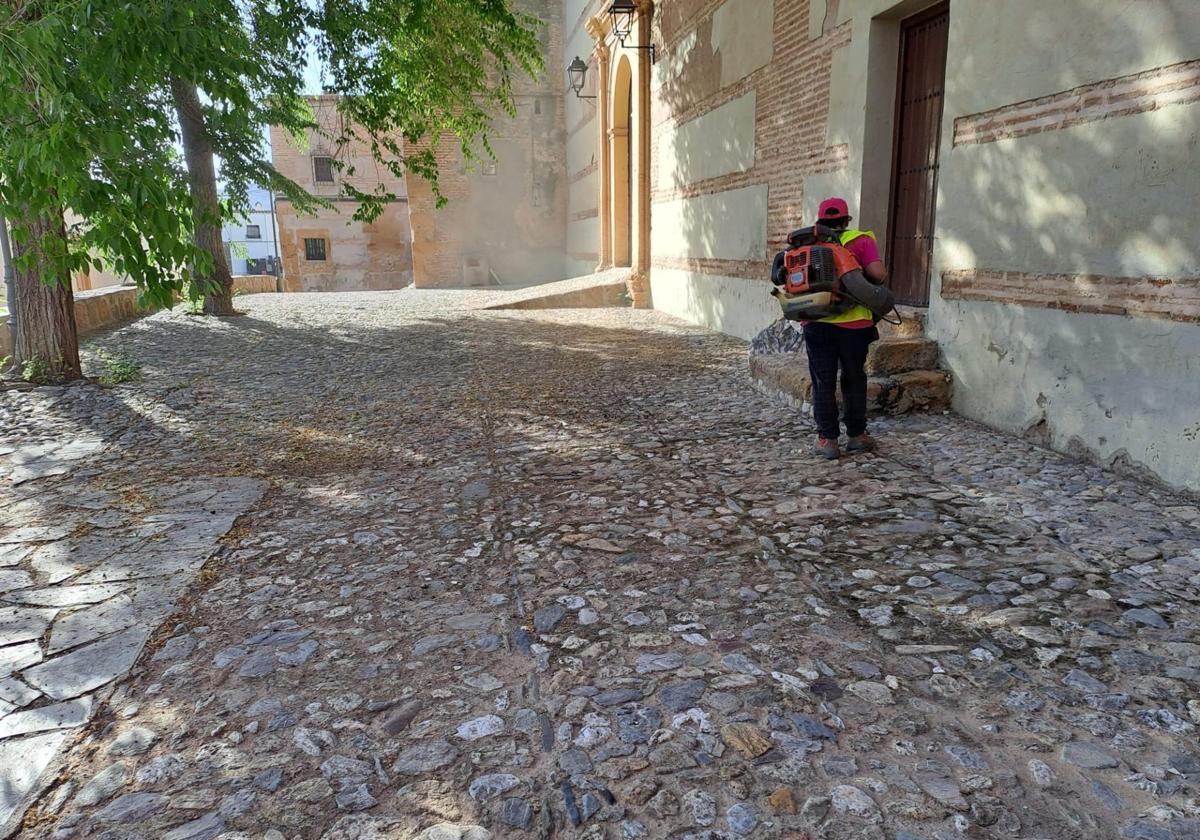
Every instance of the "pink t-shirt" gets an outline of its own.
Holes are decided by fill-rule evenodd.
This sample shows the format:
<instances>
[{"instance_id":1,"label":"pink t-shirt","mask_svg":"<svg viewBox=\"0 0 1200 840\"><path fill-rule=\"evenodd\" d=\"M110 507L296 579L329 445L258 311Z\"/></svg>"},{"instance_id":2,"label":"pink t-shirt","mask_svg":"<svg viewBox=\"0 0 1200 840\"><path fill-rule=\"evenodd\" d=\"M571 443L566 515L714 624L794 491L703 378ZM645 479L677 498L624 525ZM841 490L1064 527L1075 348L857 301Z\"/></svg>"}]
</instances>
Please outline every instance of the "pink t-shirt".
<instances>
[{"instance_id":1,"label":"pink t-shirt","mask_svg":"<svg viewBox=\"0 0 1200 840\"><path fill-rule=\"evenodd\" d=\"M861 235L847 243L845 247L855 255L861 266L865 267L873 262L881 260L876 242L871 236Z\"/></svg>"},{"instance_id":2,"label":"pink t-shirt","mask_svg":"<svg viewBox=\"0 0 1200 840\"><path fill-rule=\"evenodd\" d=\"M857 258L860 265L864 268L871 263L880 260L880 256L877 245L873 237L864 234L855 238L844 246ZM874 320L870 318L863 318L855 320L836 322L836 326L851 329L864 329L874 326ZM862 306L855 309L867 312Z\"/></svg>"}]
</instances>

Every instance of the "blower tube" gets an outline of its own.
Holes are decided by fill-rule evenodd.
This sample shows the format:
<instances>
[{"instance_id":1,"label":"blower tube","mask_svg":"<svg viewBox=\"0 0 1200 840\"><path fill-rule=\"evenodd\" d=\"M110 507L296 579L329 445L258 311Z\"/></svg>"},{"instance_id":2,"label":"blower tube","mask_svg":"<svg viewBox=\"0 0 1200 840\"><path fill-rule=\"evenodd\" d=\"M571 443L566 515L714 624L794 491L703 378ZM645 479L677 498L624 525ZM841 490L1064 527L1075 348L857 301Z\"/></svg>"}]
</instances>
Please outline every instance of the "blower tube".
<instances>
[{"instance_id":1,"label":"blower tube","mask_svg":"<svg viewBox=\"0 0 1200 840\"><path fill-rule=\"evenodd\" d=\"M843 294L871 311L873 315L882 320L895 309L894 297L890 289L881 284L877 285L869 281L861 270L853 270L845 274L840 278Z\"/></svg>"}]
</instances>

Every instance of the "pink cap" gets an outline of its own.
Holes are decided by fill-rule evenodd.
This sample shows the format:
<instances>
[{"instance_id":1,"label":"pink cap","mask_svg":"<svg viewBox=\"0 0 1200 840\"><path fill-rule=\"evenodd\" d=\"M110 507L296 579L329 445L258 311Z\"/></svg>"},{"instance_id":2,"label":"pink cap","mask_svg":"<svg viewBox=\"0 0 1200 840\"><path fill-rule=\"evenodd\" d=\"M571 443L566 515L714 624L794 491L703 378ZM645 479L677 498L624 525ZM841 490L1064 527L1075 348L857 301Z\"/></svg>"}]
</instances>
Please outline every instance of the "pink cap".
<instances>
[{"instance_id":1,"label":"pink cap","mask_svg":"<svg viewBox=\"0 0 1200 840\"><path fill-rule=\"evenodd\" d=\"M835 219L850 218L849 210L847 202L843 198L837 197L830 197L820 203L818 212L819 220L828 219Z\"/></svg>"}]
</instances>

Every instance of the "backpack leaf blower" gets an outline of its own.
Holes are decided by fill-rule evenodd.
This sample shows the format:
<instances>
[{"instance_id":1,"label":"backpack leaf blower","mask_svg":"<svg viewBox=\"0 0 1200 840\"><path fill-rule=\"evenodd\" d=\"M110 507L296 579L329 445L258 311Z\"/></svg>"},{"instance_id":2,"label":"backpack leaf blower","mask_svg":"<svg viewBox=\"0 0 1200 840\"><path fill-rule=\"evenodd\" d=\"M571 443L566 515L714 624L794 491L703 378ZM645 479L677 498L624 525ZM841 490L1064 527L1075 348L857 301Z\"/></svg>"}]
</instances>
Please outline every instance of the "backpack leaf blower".
<instances>
[{"instance_id":1,"label":"backpack leaf blower","mask_svg":"<svg viewBox=\"0 0 1200 840\"><path fill-rule=\"evenodd\" d=\"M794 231L788 237L789 248L776 255L771 278L775 287L771 292L780 304L785 320L811 321L845 313L855 305L865 306L877 320L883 319L894 310L894 300L890 290L867 279L856 257L841 243L838 230L818 224Z\"/></svg>"}]
</instances>

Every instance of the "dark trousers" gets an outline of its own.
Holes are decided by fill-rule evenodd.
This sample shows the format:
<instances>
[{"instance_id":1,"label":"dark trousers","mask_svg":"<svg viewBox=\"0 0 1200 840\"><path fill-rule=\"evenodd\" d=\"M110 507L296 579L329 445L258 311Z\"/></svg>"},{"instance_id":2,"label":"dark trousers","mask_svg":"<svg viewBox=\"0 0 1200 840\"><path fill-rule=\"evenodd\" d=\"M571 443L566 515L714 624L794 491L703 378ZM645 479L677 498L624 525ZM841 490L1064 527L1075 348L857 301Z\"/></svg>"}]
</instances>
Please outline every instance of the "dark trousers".
<instances>
[{"instance_id":1,"label":"dark trousers","mask_svg":"<svg viewBox=\"0 0 1200 840\"><path fill-rule=\"evenodd\" d=\"M863 434L866 430L867 392L867 377L865 366L869 345L878 338L878 330L873 327L854 329L823 323L808 323L803 328L812 384L812 399L814 419L820 436L832 440L839 438L839 425L837 395L838 374L840 368L843 406L842 415L847 435L853 437Z\"/></svg>"}]
</instances>

